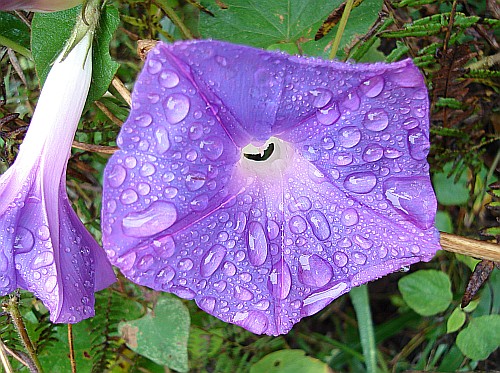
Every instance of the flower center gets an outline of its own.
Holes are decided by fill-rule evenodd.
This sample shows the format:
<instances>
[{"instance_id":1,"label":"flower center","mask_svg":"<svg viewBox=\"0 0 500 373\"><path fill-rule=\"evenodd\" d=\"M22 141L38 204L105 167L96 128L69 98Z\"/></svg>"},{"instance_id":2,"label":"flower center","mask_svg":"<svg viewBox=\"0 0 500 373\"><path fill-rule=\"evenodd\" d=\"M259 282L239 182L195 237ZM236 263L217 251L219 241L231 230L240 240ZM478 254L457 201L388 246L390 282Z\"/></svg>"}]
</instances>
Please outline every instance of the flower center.
<instances>
[{"instance_id":1,"label":"flower center","mask_svg":"<svg viewBox=\"0 0 500 373\"><path fill-rule=\"evenodd\" d=\"M260 177L274 177L289 166L294 153L293 148L286 142L275 137L270 137L264 144L260 145L249 144L242 149L242 156L240 162L242 169Z\"/></svg>"},{"instance_id":2,"label":"flower center","mask_svg":"<svg viewBox=\"0 0 500 373\"><path fill-rule=\"evenodd\" d=\"M266 161L273 154L275 147L274 143L273 142L269 143L265 142L267 143L264 146L260 147L256 147L253 145L247 145L243 150L243 156L248 159L254 161ZM250 147L254 148L256 149L246 149Z\"/></svg>"}]
</instances>

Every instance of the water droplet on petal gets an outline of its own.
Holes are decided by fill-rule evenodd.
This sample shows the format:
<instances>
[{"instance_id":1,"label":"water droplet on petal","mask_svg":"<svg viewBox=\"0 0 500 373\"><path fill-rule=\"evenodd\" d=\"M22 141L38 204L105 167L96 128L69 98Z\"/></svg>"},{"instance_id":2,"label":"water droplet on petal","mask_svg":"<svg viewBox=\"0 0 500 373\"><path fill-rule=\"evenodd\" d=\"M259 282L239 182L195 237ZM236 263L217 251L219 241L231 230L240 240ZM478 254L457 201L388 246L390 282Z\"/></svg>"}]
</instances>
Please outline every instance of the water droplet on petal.
<instances>
[{"instance_id":1,"label":"water droplet on petal","mask_svg":"<svg viewBox=\"0 0 500 373\"><path fill-rule=\"evenodd\" d=\"M156 143L156 150L160 155L165 153L170 147L170 143L167 130L164 126L160 126L156 129L155 133Z\"/></svg>"},{"instance_id":2,"label":"water droplet on petal","mask_svg":"<svg viewBox=\"0 0 500 373\"><path fill-rule=\"evenodd\" d=\"M197 140L201 138L203 134L203 128L201 124L199 123L193 123L191 127L189 129L188 135L191 140Z\"/></svg>"},{"instance_id":3,"label":"water droplet on petal","mask_svg":"<svg viewBox=\"0 0 500 373\"><path fill-rule=\"evenodd\" d=\"M360 103L360 99L358 95L355 91L351 91L351 92L347 94L346 98L342 101L341 105L344 110L354 111L359 109Z\"/></svg>"},{"instance_id":4,"label":"water droplet on petal","mask_svg":"<svg viewBox=\"0 0 500 373\"><path fill-rule=\"evenodd\" d=\"M156 234L170 227L177 220L177 212L175 207L172 203L161 201L156 201L144 210L139 212L132 212L126 215L122 222L122 227L125 234L129 236L138 237L148 237Z\"/></svg>"},{"instance_id":5,"label":"water droplet on petal","mask_svg":"<svg viewBox=\"0 0 500 373\"><path fill-rule=\"evenodd\" d=\"M159 81L160 85L166 88L173 88L177 86L179 82L179 78L178 74L171 70L166 70L161 73L159 77Z\"/></svg>"},{"instance_id":6,"label":"water droplet on petal","mask_svg":"<svg viewBox=\"0 0 500 373\"><path fill-rule=\"evenodd\" d=\"M168 290L172 293L184 299L191 300L192 298L193 300L196 295L196 293L192 290L188 288L181 286L173 286Z\"/></svg>"},{"instance_id":7,"label":"water droplet on petal","mask_svg":"<svg viewBox=\"0 0 500 373\"><path fill-rule=\"evenodd\" d=\"M271 292L274 297L278 299L285 299L288 297L291 287L291 275L289 267L287 263L282 259L272 265L271 271L268 278L268 288Z\"/></svg>"},{"instance_id":8,"label":"water droplet on petal","mask_svg":"<svg viewBox=\"0 0 500 373\"><path fill-rule=\"evenodd\" d=\"M147 71L151 74L156 74L160 72L162 68L162 64L160 61L152 59L149 59L147 63Z\"/></svg>"},{"instance_id":9,"label":"water droplet on petal","mask_svg":"<svg viewBox=\"0 0 500 373\"><path fill-rule=\"evenodd\" d=\"M353 158L351 153L345 152L338 152L332 156L332 159L334 163L340 166L345 166L350 164L353 162Z\"/></svg>"},{"instance_id":10,"label":"water droplet on petal","mask_svg":"<svg viewBox=\"0 0 500 373\"><path fill-rule=\"evenodd\" d=\"M362 157L362 159L366 162L375 162L381 159L383 155L384 151L384 150L380 145L374 144L370 144L365 147Z\"/></svg>"},{"instance_id":11,"label":"water droplet on petal","mask_svg":"<svg viewBox=\"0 0 500 373\"><path fill-rule=\"evenodd\" d=\"M132 189L125 189L120 196L120 199L123 204L128 205L126 204L131 204L137 201L138 200L138 196L136 192Z\"/></svg>"},{"instance_id":12,"label":"water droplet on petal","mask_svg":"<svg viewBox=\"0 0 500 373\"><path fill-rule=\"evenodd\" d=\"M354 243L359 245L362 248L366 250L370 249L373 245L373 242L370 240L358 234L355 234L353 238Z\"/></svg>"},{"instance_id":13,"label":"water droplet on petal","mask_svg":"<svg viewBox=\"0 0 500 373\"><path fill-rule=\"evenodd\" d=\"M348 257L344 252L338 251L336 252L335 253L333 259L334 259L334 263L337 267L341 268L347 265L348 261Z\"/></svg>"},{"instance_id":14,"label":"water droplet on petal","mask_svg":"<svg viewBox=\"0 0 500 373\"><path fill-rule=\"evenodd\" d=\"M314 292L304 299L303 304L301 311L301 316L308 316L312 315L316 313L325 307L331 302L338 297L349 290L349 285L344 282L340 282L329 288L325 290Z\"/></svg>"},{"instance_id":15,"label":"water droplet on petal","mask_svg":"<svg viewBox=\"0 0 500 373\"><path fill-rule=\"evenodd\" d=\"M178 123L184 119L187 115L189 111L190 105L189 99L184 95L180 93L174 93L166 98L163 104L167 121L172 124Z\"/></svg>"},{"instance_id":16,"label":"water droplet on petal","mask_svg":"<svg viewBox=\"0 0 500 373\"><path fill-rule=\"evenodd\" d=\"M194 262L189 258L184 258L180 260L177 266L181 271L188 271L192 269L194 265Z\"/></svg>"},{"instance_id":17,"label":"water droplet on petal","mask_svg":"<svg viewBox=\"0 0 500 373\"><path fill-rule=\"evenodd\" d=\"M164 194L165 198L172 199L177 195L178 191L175 187L166 187L164 191Z\"/></svg>"},{"instance_id":18,"label":"water droplet on petal","mask_svg":"<svg viewBox=\"0 0 500 373\"><path fill-rule=\"evenodd\" d=\"M346 208L348 209L344 210L341 216L341 223L345 226L349 227L357 224L359 219L359 217L357 211L353 208Z\"/></svg>"},{"instance_id":19,"label":"water droplet on petal","mask_svg":"<svg viewBox=\"0 0 500 373\"><path fill-rule=\"evenodd\" d=\"M313 233L318 239L322 241L328 239L331 233L330 226L327 219L324 214L320 211L316 210L312 210L307 213L306 217L311 226Z\"/></svg>"},{"instance_id":20,"label":"water droplet on petal","mask_svg":"<svg viewBox=\"0 0 500 373\"><path fill-rule=\"evenodd\" d=\"M31 266L31 269L35 270L49 265L53 263L54 259L53 253L49 251L45 251L37 255L36 256Z\"/></svg>"},{"instance_id":21,"label":"water droplet on petal","mask_svg":"<svg viewBox=\"0 0 500 373\"><path fill-rule=\"evenodd\" d=\"M140 170L140 175L144 177L147 177L152 175L155 173L156 169L154 165L150 163L144 163Z\"/></svg>"},{"instance_id":22,"label":"water droplet on petal","mask_svg":"<svg viewBox=\"0 0 500 373\"><path fill-rule=\"evenodd\" d=\"M367 260L367 256L365 254L358 252L354 252L353 255L353 262L359 265L363 265L365 264Z\"/></svg>"},{"instance_id":23,"label":"water droplet on petal","mask_svg":"<svg viewBox=\"0 0 500 373\"><path fill-rule=\"evenodd\" d=\"M174 278L176 273L172 267L167 265L167 266L159 271L155 278L155 282L161 285L167 284L169 282Z\"/></svg>"},{"instance_id":24,"label":"water droplet on petal","mask_svg":"<svg viewBox=\"0 0 500 373\"><path fill-rule=\"evenodd\" d=\"M33 248L34 244L34 238L32 232L22 226L18 226L17 231L16 229L16 234L13 247L15 250L15 254L27 253Z\"/></svg>"},{"instance_id":25,"label":"water droplet on petal","mask_svg":"<svg viewBox=\"0 0 500 373\"><path fill-rule=\"evenodd\" d=\"M38 238L42 240L48 240L50 237L50 231L48 226L43 225L38 228L37 233Z\"/></svg>"},{"instance_id":26,"label":"water droplet on petal","mask_svg":"<svg viewBox=\"0 0 500 373\"><path fill-rule=\"evenodd\" d=\"M204 297L200 298L202 299L196 300L198 307L206 312L211 314L214 311L216 303L216 299L213 297Z\"/></svg>"},{"instance_id":27,"label":"water droplet on petal","mask_svg":"<svg viewBox=\"0 0 500 373\"><path fill-rule=\"evenodd\" d=\"M305 285L315 287L321 287L327 284L331 279L333 275L333 270L330 264L326 261L317 255L301 255L299 258L300 267L299 268L299 278L301 282Z\"/></svg>"},{"instance_id":28,"label":"water droplet on petal","mask_svg":"<svg viewBox=\"0 0 500 373\"><path fill-rule=\"evenodd\" d=\"M388 148L384 150L384 156L389 159L396 159L402 156L403 154L403 152L393 148Z\"/></svg>"},{"instance_id":29,"label":"water droplet on petal","mask_svg":"<svg viewBox=\"0 0 500 373\"><path fill-rule=\"evenodd\" d=\"M259 311L245 311L243 312L237 312L233 318L233 323L242 327L246 329L255 334L262 334L267 330L268 326L268 319L264 313Z\"/></svg>"},{"instance_id":30,"label":"water droplet on petal","mask_svg":"<svg viewBox=\"0 0 500 373\"><path fill-rule=\"evenodd\" d=\"M233 263L229 262L225 262L223 265L221 270L223 274L229 277L231 277L235 275L237 271L237 269L235 265Z\"/></svg>"},{"instance_id":31,"label":"water droplet on petal","mask_svg":"<svg viewBox=\"0 0 500 373\"><path fill-rule=\"evenodd\" d=\"M349 127L344 127L339 130L338 136L339 144L344 147L347 148L351 148L355 146L359 143L361 138L361 134L360 130L356 127L352 126L347 126Z\"/></svg>"},{"instance_id":32,"label":"water droplet on petal","mask_svg":"<svg viewBox=\"0 0 500 373\"><path fill-rule=\"evenodd\" d=\"M340 117L340 112L336 103L332 103L329 107L323 109L319 109L316 113L317 118L320 123L328 126L334 124Z\"/></svg>"},{"instance_id":33,"label":"water droplet on petal","mask_svg":"<svg viewBox=\"0 0 500 373\"><path fill-rule=\"evenodd\" d=\"M137 126L142 127L147 127L152 123L153 119L151 115L146 113L147 114L143 114L136 117L135 118L134 122Z\"/></svg>"},{"instance_id":34,"label":"water droplet on petal","mask_svg":"<svg viewBox=\"0 0 500 373\"><path fill-rule=\"evenodd\" d=\"M126 177L126 171L124 167L120 165L115 164L112 169L110 173L108 175L108 181L110 186L114 188L116 188L122 185Z\"/></svg>"},{"instance_id":35,"label":"water droplet on petal","mask_svg":"<svg viewBox=\"0 0 500 373\"><path fill-rule=\"evenodd\" d=\"M344 182L344 187L348 190L352 192L361 194L368 193L374 189L376 185L377 181L376 175L373 173L368 171L366 172L361 172L353 173L347 176Z\"/></svg>"},{"instance_id":36,"label":"water droplet on petal","mask_svg":"<svg viewBox=\"0 0 500 373\"><path fill-rule=\"evenodd\" d=\"M238 285L235 286L234 294L235 298L236 298L242 301L248 301L252 300L254 296L252 292L251 292L247 289Z\"/></svg>"},{"instance_id":37,"label":"water droplet on petal","mask_svg":"<svg viewBox=\"0 0 500 373\"><path fill-rule=\"evenodd\" d=\"M268 238L271 240L277 238L280 233L280 226L273 220L268 220L267 228Z\"/></svg>"},{"instance_id":38,"label":"water droplet on petal","mask_svg":"<svg viewBox=\"0 0 500 373\"><path fill-rule=\"evenodd\" d=\"M190 191L194 191L198 190L204 186L205 185L206 175L200 172L192 172L187 175L186 176L185 180L187 189Z\"/></svg>"},{"instance_id":39,"label":"water droplet on petal","mask_svg":"<svg viewBox=\"0 0 500 373\"><path fill-rule=\"evenodd\" d=\"M218 269L224 258L226 254L226 248L220 244L216 244L209 249L201 259L200 270L200 274L205 277L209 277Z\"/></svg>"},{"instance_id":40,"label":"water droplet on petal","mask_svg":"<svg viewBox=\"0 0 500 373\"><path fill-rule=\"evenodd\" d=\"M299 234L304 232L307 228L307 224L305 220L300 216L299 215L295 215L289 220L289 224L290 230L292 233Z\"/></svg>"},{"instance_id":41,"label":"water droplet on petal","mask_svg":"<svg viewBox=\"0 0 500 373\"><path fill-rule=\"evenodd\" d=\"M408 144L411 157L416 160L422 160L426 158L430 147L429 141L427 137L424 133L420 128L415 128L408 131Z\"/></svg>"},{"instance_id":42,"label":"water droplet on petal","mask_svg":"<svg viewBox=\"0 0 500 373\"><path fill-rule=\"evenodd\" d=\"M191 209L194 211L201 211L205 209L208 205L209 197L205 194L201 194L199 195L194 197L190 203Z\"/></svg>"},{"instance_id":43,"label":"water droplet on petal","mask_svg":"<svg viewBox=\"0 0 500 373\"><path fill-rule=\"evenodd\" d=\"M151 190L151 188L149 184L147 183L141 182L137 184L137 193L143 196L148 195Z\"/></svg>"},{"instance_id":44,"label":"water droplet on petal","mask_svg":"<svg viewBox=\"0 0 500 373\"><path fill-rule=\"evenodd\" d=\"M246 226L247 219L246 214L240 211L236 215L236 223L234 229L236 232L237 233L241 234L244 230Z\"/></svg>"},{"instance_id":45,"label":"water droplet on petal","mask_svg":"<svg viewBox=\"0 0 500 373\"><path fill-rule=\"evenodd\" d=\"M402 125L407 130L412 129L418 127L420 123L418 119L411 117L405 120Z\"/></svg>"},{"instance_id":46,"label":"water droplet on petal","mask_svg":"<svg viewBox=\"0 0 500 373\"><path fill-rule=\"evenodd\" d=\"M384 109L373 109L375 110L368 111L365 116L363 123L364 127L372 131L381 131L387 128L389 121L388 115Z\"/></svg>"},{"instance_id":47,"label":"water droplet on petal","mask_svg":"<svg viewBox=\"0 0 500 373\"><path fill-rule=\"evenodd\" d=\"M45 290L50 293L52 293L56 287L57 283L57 277L55 276L50 276L46 279L45 284Z\"/></svg>"},{"instance_id":48,"label":"water droplet on petal","mask_svg":"<svg viewBox=\"0 0 500 373\"><path fill-rule=\"evenodd\" d=\"M322 88L318 88L309 92L314 96L313 102L312 100L312 106L316 108L324 108L331 100L333 96L332 92L328 90Z\"/></svg>"},{"instance_id":49,"label":"water droplet on petal","mask_svg":"<svg viewBox=\"0 0 500 373\"><path fill-rule=\"evenodd\" d=\"M262 225L259 222L253 221L248 224L248 234L247 238L248 252L248 257L251 264L255 266L261 266L265 261L267 257L268 251L268 243L266 233Z\"/></svg>"},{"instance_id":50,"label":"water droplet on petal","mask_svg":"<svg viewBox=\"0 0 500 373\"><path fill-rule=\"evenodd\" d=\"M223 144L219 138L213 137L211 137L201 142L200 146L202 150L202 153L209 159L213 161L218 159L222 154L224 149Z\"/></svg>"},{"instance_id":51,"label":"water droplet on petal","mask_svg":"<svg viewBox=\"0 0 500 373\"><path fill-rule=\"evenodd\" d=\"M384 87L384 80L382 76L376 76L364 81L360 86L360 90L366 97L373 98L379 95L382 91Z\"/></svg>"},{"instance_id":52,"label":"water droplet on petal","mask_svg":"<svg viewBox=\"0 0 500 373\"><path fill-rule=\"evenodd\" d=\"M139 270L144 271L148 269L154 262L155 261L153 256L149 254L147 254L140 258L141 259L138 258L136 266Z\"/></svg>"}]
</instances>

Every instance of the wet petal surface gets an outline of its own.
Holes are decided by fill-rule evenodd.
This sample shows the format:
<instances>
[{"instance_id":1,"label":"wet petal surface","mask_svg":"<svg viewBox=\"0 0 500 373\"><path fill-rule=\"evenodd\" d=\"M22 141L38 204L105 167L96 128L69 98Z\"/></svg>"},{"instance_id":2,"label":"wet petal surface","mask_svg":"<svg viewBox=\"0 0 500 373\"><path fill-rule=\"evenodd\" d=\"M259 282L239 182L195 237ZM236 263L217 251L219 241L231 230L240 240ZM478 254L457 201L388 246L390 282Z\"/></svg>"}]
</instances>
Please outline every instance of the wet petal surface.
<instances>
[{"instance_id":1,"label":"wet petal surface","mask_svg":"<svg viewBox=\"0 0 500 373\"><path fill-rule=\"evenodd\" d=\"M120 149L110 160L105 170L102 221L104 246L109 258L132 281L194 301L205 311L258 334L276 335L288 332L301 318L316 313L349 289L421 260L430 260L439 247L438 234L433 226L436 204L425 159L428 149L428 105L426 88L417 68L408 60L392 64L353 65L292 56L219 42L197 41L166 45L161 43L150 53L134 90L132 111L119 136Z\"/></svg>"}]
</instances>

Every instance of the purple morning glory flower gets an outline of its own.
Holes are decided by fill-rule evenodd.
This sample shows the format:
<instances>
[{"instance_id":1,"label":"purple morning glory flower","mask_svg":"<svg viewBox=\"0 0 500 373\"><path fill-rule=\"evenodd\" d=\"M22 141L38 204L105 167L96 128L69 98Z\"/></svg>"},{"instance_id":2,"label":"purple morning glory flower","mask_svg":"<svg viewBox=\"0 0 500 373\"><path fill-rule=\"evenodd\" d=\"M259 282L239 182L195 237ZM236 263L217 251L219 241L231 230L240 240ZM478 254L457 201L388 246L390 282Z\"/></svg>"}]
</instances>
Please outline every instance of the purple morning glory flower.
<instances>
[{"instance_id":1,"label":"purple morning glory flower","mask_svg":"<svg viewBox=\"0 0 500 373\"><path fill-rule=\"evenodd\" d=\"M116 278L103 250L85 228L73 210L66 194L66 169L72 142L83 109L90 85L92 66L90 49L92 36L88 32L62 62L59 56L48 75L27 133L15 162L0 178L0 295L5 295L19 287L34 293L50 311L50 320L59 323L73 323L94 315L94 292L110 285Z\"/></svg>"},{"instance_id":2,"label":"purple morning glory flower","mask_svg":"<svg viewBox=\"0 0 500 373\"><path fill-rule=\"evenodd\" d=\"M21 9L29 11L47 12L51 12L56 11L67 9L74 7L82 2L82 0L2 0L0 4L0 10L16 10Z\"/></svg>"},{"instance_id":3,"label":"purple morning glory flower","mask_svg":"<svg viewBox=\"0 0 500 373\"><path fill-rule=\"evenodd\" d=\"M237 324L257 334L277 335L288 332L302 317L314 314L351 288L422 260L429 260L439 248L438 233L433 225L436 208L436 199L430 182L426 157L428 150L428 97L422 76L410 60L389 64L350 64L293 56L214 41L192 41L168 45L160 43L150 53L134 89L132 111L118 138L120 149L109 161L105 173L102 219L104 247L110 259L132 281L188 299L194 299L199 307L225 321Z\"/></svg>"}]
</instances>

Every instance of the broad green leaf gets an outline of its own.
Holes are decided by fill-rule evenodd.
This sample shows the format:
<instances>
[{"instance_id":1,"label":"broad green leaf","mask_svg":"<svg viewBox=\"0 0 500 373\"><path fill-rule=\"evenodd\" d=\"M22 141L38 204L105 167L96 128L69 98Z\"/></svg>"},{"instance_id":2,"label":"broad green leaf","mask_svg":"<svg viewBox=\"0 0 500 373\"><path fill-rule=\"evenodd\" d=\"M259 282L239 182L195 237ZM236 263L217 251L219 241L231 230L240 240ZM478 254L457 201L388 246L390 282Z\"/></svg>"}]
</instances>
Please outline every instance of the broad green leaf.
<instances>
[{"instance_id":1,"label":"broad green leaf","mask_svg":"<svg viewBox=\"0 0 500 373\"><path fill-rule=\"evenodd\" d=\"M452 168L452 163L448 163L443 167L443 172L435 174L432 179L438 202L442 205L461 205L466 203L469 199L469 189L467 185L467 172L463 172L457 183L454 182L454 175L448 176L449 173Z\"/></svg>"},{"instance_id":2,"label":"broad green leaf","mask_svg":"<svg viewBox=\"0 0 500 373\"><path fill-rule=\"evenodd\" d=\"M9 48L28 57L30 54L29 50L30 44L30 31L28 26L16 16L10 13L4 12L0 12L0 44Z\"/></svg>"},{"instance_id":3,"label":"broad green leaf","mask_svg":"<svg viewBox=\"0 0 500 373\"><path fill-rule=\"evenodd\" d=\"M64 48L66 42L70 36L78 15L81 10L80 6L65 11L50 13L37 13L34 17L32 23L32 39L31 43L33 56L36 68L41 84L43 84L50 70L51 65ZM119 17L118 12L114 7L108 6L103 9L93 45L92 63L93 61L92 82L87 99L86 106L97 100L105 93L119 66L119 64L113 61L109 54L109 45L111 38L119 23Z\"/></svg>"},{"instance_id":4,"label":"broad green leaf","mask_svg":"<svg viewBox=\"0 0 500 373\"><path fill-rule=\"evenodd\" d=\"M447 322L447 333L452 333L460 329L464 324L466 319L466 315L464 311L459 307L457 307L452 313L448 319Z\"/></svg>"},{"instance_id":5,"label":"broad green leaf","mask_svg":"<svg viewBox=\"0 0 500 373\"><path fill-rule=\"evenodd\" d=\"M119 329L129 348L141 355L142 355L161 365L165 365L172 369L183 372L188 371L188 360L187 349L190 321L189 311L179 299L165 296L159 299L153 311L141 318L136 320L120 323Z\"/></svg>"},{"instance_id":6,"label":"broad green leaf","mask_svg":"<svg viewBox=\"0 0 500 373\"><path fill-rule=\"evenodd\" d=\"M250 373L294 373L298 372L305 373L323 373L332 372L327 364L317 359L311 357L305 356L305 352L302 350L281 350L269 354L253 365L250 369Z\"/></svg>"},{"instance_id":7,"label":"broad green leaf","mask_svg":"<svg viewBox=\"0 0 500 373\"><path fill-rule=\"evenodd\" d=\"M335 36L337 27L333 28L326 36L316 42L314 38L322 23L332 11L340 6L342 0L279 0L275 1L261 0L254 0L242 3L238 0L230 0L222 2L215 0L206 0L201 2L214 13L214 18L201 12L199 27L200 34L205 38L211 38L268 49L279 49L293 54L302 53L326 58L330 49L329 45ZM365 0L361 5L352 10L340 44L338 58L344 57L343 48L354 41L356 36L364 35L375 21L382 5L382 0Z\"/></svg>"},{"instance_id":8,"label":"broad green leaf","mask_svg":"<svg viewBox=\"0 0 500 373\"><path fill-rule=\"evenodd\" d=\"M489 315L472 318L468 326L458 334L456 342L463 354L473 360L483 360L485 359L500 346L500 315Z\"/></svg>"},{"instance_id":9,"label":"broad green leaf","mask_svg":"<svg viewBox=\"0 0 500 373\"><path fill-rule=\"evenodd\" d=\"M402 295L404 300L408 305L412 309L419 314L425 316L430 316L445 311L448 307L452 299L451 284L449 278L445 273L435 270L421 270L408 275L400 279L398 283L398 287Z\"/></svg>"},{"instance_id":10,"label":"broad green leaf","mask_svg":"<svg viewBox=\"0 0 500 373\"><path fill-rule=\"evenodd\" d=\"M445 211L437 211L435 218L435 226L439 231L449 233L453 233L453 225L451 217L449 213Z\"/></svg>"}]
</instances>

